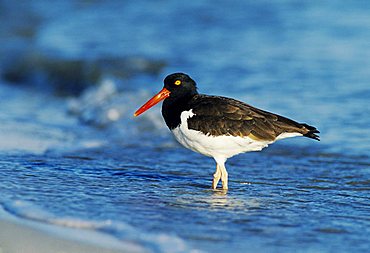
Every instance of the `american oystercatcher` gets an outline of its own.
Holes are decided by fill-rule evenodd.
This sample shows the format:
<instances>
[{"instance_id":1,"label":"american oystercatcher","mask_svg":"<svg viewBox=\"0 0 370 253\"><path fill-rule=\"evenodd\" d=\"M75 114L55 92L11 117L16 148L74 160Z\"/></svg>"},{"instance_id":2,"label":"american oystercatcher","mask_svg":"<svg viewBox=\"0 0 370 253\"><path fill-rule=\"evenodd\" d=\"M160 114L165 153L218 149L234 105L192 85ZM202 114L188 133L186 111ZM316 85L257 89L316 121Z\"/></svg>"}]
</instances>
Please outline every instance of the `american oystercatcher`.
<instances>
[{"instance_id":1,"label":"american oystercatcher","mask_svg":"<svg viewBox=\"0 0 370 253\"><path fill-rule=\"evenodd\" d=\"M318 140L320 140L318 135L319 131L314 127L303 123L299 123L290 119L253 107L247 104L234 99L218 96L203 95L198 93L195 81L187 75L183 73L175 73L167 76L164 80L164 88L135 112L134 116L138 116L159 102L163 100L162 109L162 115L167 125L175 137L177 141L185 147L194 151L213 158L216 162L216 170L213 176L212 188L216 189L218 183L221 178L223 189L228 189L228 173L225 166L226 160L231 157L244 152L259 151L278 140L291 137L299 136L303 136Z\"/></svg>"}]
</instances>

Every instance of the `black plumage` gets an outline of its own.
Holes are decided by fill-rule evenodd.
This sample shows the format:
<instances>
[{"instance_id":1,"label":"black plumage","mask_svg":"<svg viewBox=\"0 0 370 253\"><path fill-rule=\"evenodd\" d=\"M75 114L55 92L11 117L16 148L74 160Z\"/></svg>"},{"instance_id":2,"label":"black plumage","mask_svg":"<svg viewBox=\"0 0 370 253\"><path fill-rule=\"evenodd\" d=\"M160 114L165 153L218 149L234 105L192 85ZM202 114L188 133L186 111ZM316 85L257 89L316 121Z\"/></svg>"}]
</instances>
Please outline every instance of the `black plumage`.
<instances>
[{"instance_id":1,"label":"black plumage","mask_svg":"<svg viewBox=\"0 0 370 253\"><path fill-rule=\"evenodd\" d=\"M315 127L302 123L297 122L282 116L259 109L234 99L217 96L211 96L198 94L195 82L188 76L180 73L168 76L165 80L165 87L171 92L171 96L164 101L162 107L162 114L168 127L171 129L178 127L181 122L180 116L182 112L191 110L195 115L187 120L188 128L199 131L207 135L216 136L224 135L229 136L249 137L256 140L265 141L274 141L281 133L299 133L307 137L319 140L318 131ZM174 81L179 79L181 78L181 87L174 85Z\"/></svg>"},{"instance_id":2,"label":"black plumage","mask_svg":"<svg viewBox=\"0 0 370 253\"><path fill-rule=\"evenodd\" d=\"M314 133L318 133L317 129L306 124L301 124L282 116L261 110L236 100L229 98L215 96L199 95L195 95L189 102L189 107L192 109L195 116L188 119L188 128L200 131L203 133L214 136L225 135L245 137L247 136L259 140L265 140L270 141L275 140L281 133L300 133L305 136L319 140L319 137Z\"/></svg>"}]
</instances>

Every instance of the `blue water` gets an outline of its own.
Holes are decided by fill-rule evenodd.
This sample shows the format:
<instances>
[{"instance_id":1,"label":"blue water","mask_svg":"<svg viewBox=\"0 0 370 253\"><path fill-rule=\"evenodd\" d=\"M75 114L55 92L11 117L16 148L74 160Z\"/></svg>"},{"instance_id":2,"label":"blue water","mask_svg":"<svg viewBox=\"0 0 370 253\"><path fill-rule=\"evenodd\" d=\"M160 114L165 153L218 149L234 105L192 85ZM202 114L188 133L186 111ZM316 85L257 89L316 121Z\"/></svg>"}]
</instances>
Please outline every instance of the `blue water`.
<instances>
[{"instance_id":1,"label":"blue water","mask_svg":"<svg viewBox=\"0 0 370 253\"><path fill-rule=\"evenodd\" d=\"M28 2L1 1L0 6L1 65L0 93L1 103L0 120L0 204L5 211L21 219L65 227L96 231L124 242L134 242L150 252L296 252L367 252L370 247L370 196L370 109L369 105L370 84L370 15L368 2L348 1L340 4L311 1L201 1L185 3L177 1L67 1L52 3L40 0ZM233 97L264 109L316 126L321 132L321 142L300 138L281 141L260 152L240 155L228 160L229 192L213 191L210 187L215 165L211 159L184 149L175 142L161 118L159 106L134 119L132 113L162 87L162 78L174 71L184 71L198 81L199 92Z\"/></svg>"}]
</instances>

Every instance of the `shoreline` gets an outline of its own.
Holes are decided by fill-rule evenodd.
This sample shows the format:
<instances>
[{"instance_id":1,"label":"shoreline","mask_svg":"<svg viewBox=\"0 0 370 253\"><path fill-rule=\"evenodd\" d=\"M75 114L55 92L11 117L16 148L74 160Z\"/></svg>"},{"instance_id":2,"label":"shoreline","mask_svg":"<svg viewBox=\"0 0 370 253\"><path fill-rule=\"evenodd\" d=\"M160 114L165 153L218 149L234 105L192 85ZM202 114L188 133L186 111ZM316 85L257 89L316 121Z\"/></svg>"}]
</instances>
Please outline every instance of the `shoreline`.
<instances>
[{"instance_id":1,"label":"shoreline","mask_svg":"<svg viewBox=\"0 0 370 253\"><path fill-rule=\"evenodd\" d=\"M23 220L13 217L6 218L0 215L0 253L47 253L51 252L66 253L114 253L131 252L135 253L148 252L145 248L133 242L124 242L107 235L94 231L78 229L73 229L35 222L27 220Z\"/></svg>"}]
</instances>

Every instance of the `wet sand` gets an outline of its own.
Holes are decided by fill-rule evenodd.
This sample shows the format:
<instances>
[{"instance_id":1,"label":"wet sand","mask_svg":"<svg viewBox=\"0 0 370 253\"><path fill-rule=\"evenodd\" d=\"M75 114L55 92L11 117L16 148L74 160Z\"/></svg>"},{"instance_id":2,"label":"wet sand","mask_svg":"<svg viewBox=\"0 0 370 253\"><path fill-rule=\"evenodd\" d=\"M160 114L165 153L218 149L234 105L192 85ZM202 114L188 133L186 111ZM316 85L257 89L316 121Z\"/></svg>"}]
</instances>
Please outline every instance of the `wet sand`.
<instances>
[{"instance_id":1,"label":"wet sand","mask_svg":"<svg viewBox=\"0 0 370 253\"><path fill-rule=\"evenodd\" d=\"M77 241L71 240L48 234L47 232L12 222L0 220L0 253L51 253L49 252L61 253L65 252L72 253L107 253L130 252L145 252L141 248L134 245L128 245L127 250L123 249L111 249L93 245Z\"/></svg>"}]
</instances>

